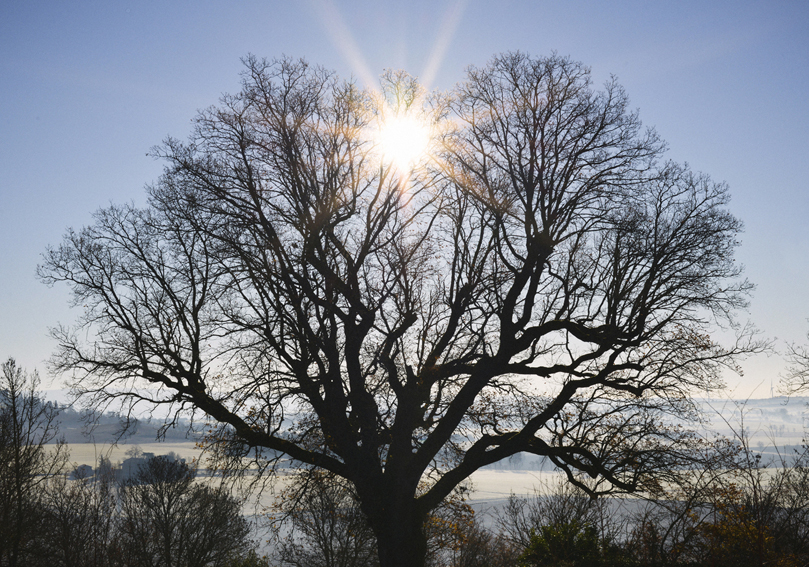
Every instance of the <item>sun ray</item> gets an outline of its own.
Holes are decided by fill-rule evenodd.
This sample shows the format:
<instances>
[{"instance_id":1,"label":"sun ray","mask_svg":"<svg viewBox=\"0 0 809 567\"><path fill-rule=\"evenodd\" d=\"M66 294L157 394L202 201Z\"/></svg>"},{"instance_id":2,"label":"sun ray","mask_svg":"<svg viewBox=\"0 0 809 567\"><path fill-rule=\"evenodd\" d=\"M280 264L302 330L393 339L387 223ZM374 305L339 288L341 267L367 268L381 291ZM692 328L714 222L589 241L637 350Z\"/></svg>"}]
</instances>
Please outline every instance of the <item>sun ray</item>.
<instances>
[{"instance_id":1,"label":"sun ray","mask_svg":"<svg viewBox=\"0 0 809 567\"><path fill-rule=\"evenodd\" d=\"M353 71L366 87L373 88L377 81L375 74L371 73L368 64L343 17L337 7L332 0L322 0L313 3L317 6L316 11L324 28L330 37L333 44L342 54L349 63Z\"/></svg>"},{"instance_id":2,"label":"sun ray","mask_svg":"<svg viewBox=\"0 0 809 567\"><path fill-rule=\"evenodd\" d=\"M448 48L452 40L469 0L459 0L449 6L443 18L436 40L430 53L430 57L421 76L421 81L426 90L430 90L433 82L444 59Z\"/></svg>"}]
</instances>

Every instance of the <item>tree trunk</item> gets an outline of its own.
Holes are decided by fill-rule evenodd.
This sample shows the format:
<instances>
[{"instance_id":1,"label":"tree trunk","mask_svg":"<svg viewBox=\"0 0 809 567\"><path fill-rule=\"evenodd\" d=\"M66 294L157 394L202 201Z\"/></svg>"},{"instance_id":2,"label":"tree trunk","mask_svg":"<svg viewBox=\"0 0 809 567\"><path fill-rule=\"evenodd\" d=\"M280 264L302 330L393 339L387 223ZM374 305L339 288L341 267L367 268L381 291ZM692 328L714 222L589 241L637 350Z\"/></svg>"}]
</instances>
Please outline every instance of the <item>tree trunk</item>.
<instances>
[{"instance_id":1,"label":"tree trunk","mask_svg":"<svg viewBox=\"0 0 809 567\"><path fill-rule=\"evenodd\" d=\"M408 515L390 514L389 520L375 530L377 538L377 543L380 563L380 567L424 567L427 553L427 543L423 528L423 520L413 515Z\"/></svg>"},{"instance_id":2,"label":"tree trunk","mask_svg":"<svg viewBox=\"0 0 809 567\"><path fill-rule=\"evenodd\" d=\"M427 553L427 541L424 531L425 514L419 510L413 497L414 490L413 483L403 483L399 486L386 485L384 489L375 491L374 497L368 498L368 492L364 490L366 498L361 499L361 504L376 536L380 567L424 567Z\"/></svg>"}]
</instances>

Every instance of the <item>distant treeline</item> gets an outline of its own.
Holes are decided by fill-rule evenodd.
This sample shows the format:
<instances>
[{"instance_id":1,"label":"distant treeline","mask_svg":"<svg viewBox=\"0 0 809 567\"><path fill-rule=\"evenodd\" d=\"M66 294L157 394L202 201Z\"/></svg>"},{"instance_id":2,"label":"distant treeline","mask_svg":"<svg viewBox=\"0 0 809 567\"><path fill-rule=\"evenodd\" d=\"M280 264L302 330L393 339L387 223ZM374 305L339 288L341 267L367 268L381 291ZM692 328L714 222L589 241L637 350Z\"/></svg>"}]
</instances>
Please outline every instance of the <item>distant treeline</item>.
<instances>
[{"instance_id":1,"label":"distant treeline","mask_svg":"<svg viewBox=\"0 0 809 567\"><path fill-rule=\"evenodd\" d=\"M70 406L53 403L53 406L58 413L59 438L68 443L83 443L92 442L103 444L121 441L129 444L154 442L158 437L164 440L176 442L197 441L197 436L190 429L188 420L180 420L175 426L163 428L163 421L149 418L126 417L115 412L91 413L77 410Z\"/></svg>"}]
</instances>

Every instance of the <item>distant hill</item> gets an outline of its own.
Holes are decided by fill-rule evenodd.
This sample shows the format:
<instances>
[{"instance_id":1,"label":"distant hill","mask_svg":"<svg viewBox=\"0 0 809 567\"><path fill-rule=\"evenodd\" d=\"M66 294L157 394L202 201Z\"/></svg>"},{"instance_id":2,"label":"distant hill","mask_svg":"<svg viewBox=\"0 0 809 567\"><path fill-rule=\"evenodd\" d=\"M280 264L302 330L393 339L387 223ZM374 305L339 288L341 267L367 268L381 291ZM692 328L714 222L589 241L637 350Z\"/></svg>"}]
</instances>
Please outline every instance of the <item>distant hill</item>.
<instances>
[{"instance_id":1,"label":"distant hill","mask_svg":"<svg viewBox=\"0 0 809 567\"><path fill-rule=\"evenodd\" d=\"M777 397L757 399L696 399L697 403L702 409L705 416L710 419L713 431L728 433L743 426L749 435L782 436L803 436L804 429L809 429L809 397L804 396L796 397L777 396Z\"/></svg>"},{"instance_id":2,"label":"distant hill","mask_svg":"<svg viewBox=\"0 0 809 567\"><path fill-rule=\"evenodd\" d=\"M774 453L801 447L809 429L809 396L792 397L780 397L745 399L697 398L696 403L701 409L707 421L700 429L703 435L710 436L716 435L735 437L743 431L751 447L763 453ZM59 420L60 435L68 444L89 443L108 444L119 442L128 445L153 443L158 437L162 419L145 417L134 420L122 435L124 420L113 412L96 416L91 426L81 413L63 404L67 394L62 390L52 390L45 393L48 399L58 401L60 409ZM536 456L519 454L486 468L513 470L546 470L550 465ZM181 419L176 426L166 430L163 439L172 443L195 442L197 438L189 433L190 421Z\"/></svg>"},{"instance_id":3,"label":"distant hill","mask_svg":"<svg viewBox=\"0 0 809 567\"><path fill-rule=\"evenodd\" d=\"M129 444L152 443L158 438L174 442L193 442L198 439L194 436L189 434L190 423L186 420L180 420L177 426L167 429L161 435L162 420L146 418L132 419L128 424L123 417L113 413L108 413L90 417L70 407L60 405L58 418L59 426L59 433L58 437L70 444L91 442L101 444L108 444L118 441Z\"/></svg>"}]
</instances>

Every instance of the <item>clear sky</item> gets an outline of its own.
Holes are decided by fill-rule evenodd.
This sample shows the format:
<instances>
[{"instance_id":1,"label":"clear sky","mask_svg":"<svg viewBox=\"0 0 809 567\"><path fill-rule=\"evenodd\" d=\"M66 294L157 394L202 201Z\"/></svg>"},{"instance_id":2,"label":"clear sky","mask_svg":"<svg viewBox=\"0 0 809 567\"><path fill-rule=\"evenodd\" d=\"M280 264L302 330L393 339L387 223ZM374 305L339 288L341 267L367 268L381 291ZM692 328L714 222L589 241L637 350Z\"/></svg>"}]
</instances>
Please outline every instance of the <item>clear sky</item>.
<instances>
[{"instance_id":1,"label":"clear sky","mask_svg":"<svg viewBox=\"0 0 809 567\"><path fill-rule=\"evenodd\" d=\"M240 58L250 53L261 57L298 56L364 82L372 82L385 68L404 69L438 89L451 89L469 65L482 66L496 53L518 49L538 56L555 51L590 65L597 84L616 74L646 125L654 126L670 146L669 156L730 185L733 211L747 226L738 256L756 287L748 317L783 351L787 342L805 342L809 324L809 183L806 171L809 159L809 2L804 1L555 1L319 1L165 2L5 0L0 5L0 357L14 356L22 366L47 376L45 362L53 348L47 327L75 320L65 287L49 289L35 279L35 268L46 245L59 243L66 228L89 224L93 211L112 202L145 202L144 184L157 179L163 166L145 154L168 135L185 139L197 110L217 103L220 94L239 90ZM771 381L784 372L785 361L778 355L746 361L744 377L727 376L734 397L769 397Z\"/></svg>"}]
</instances>

